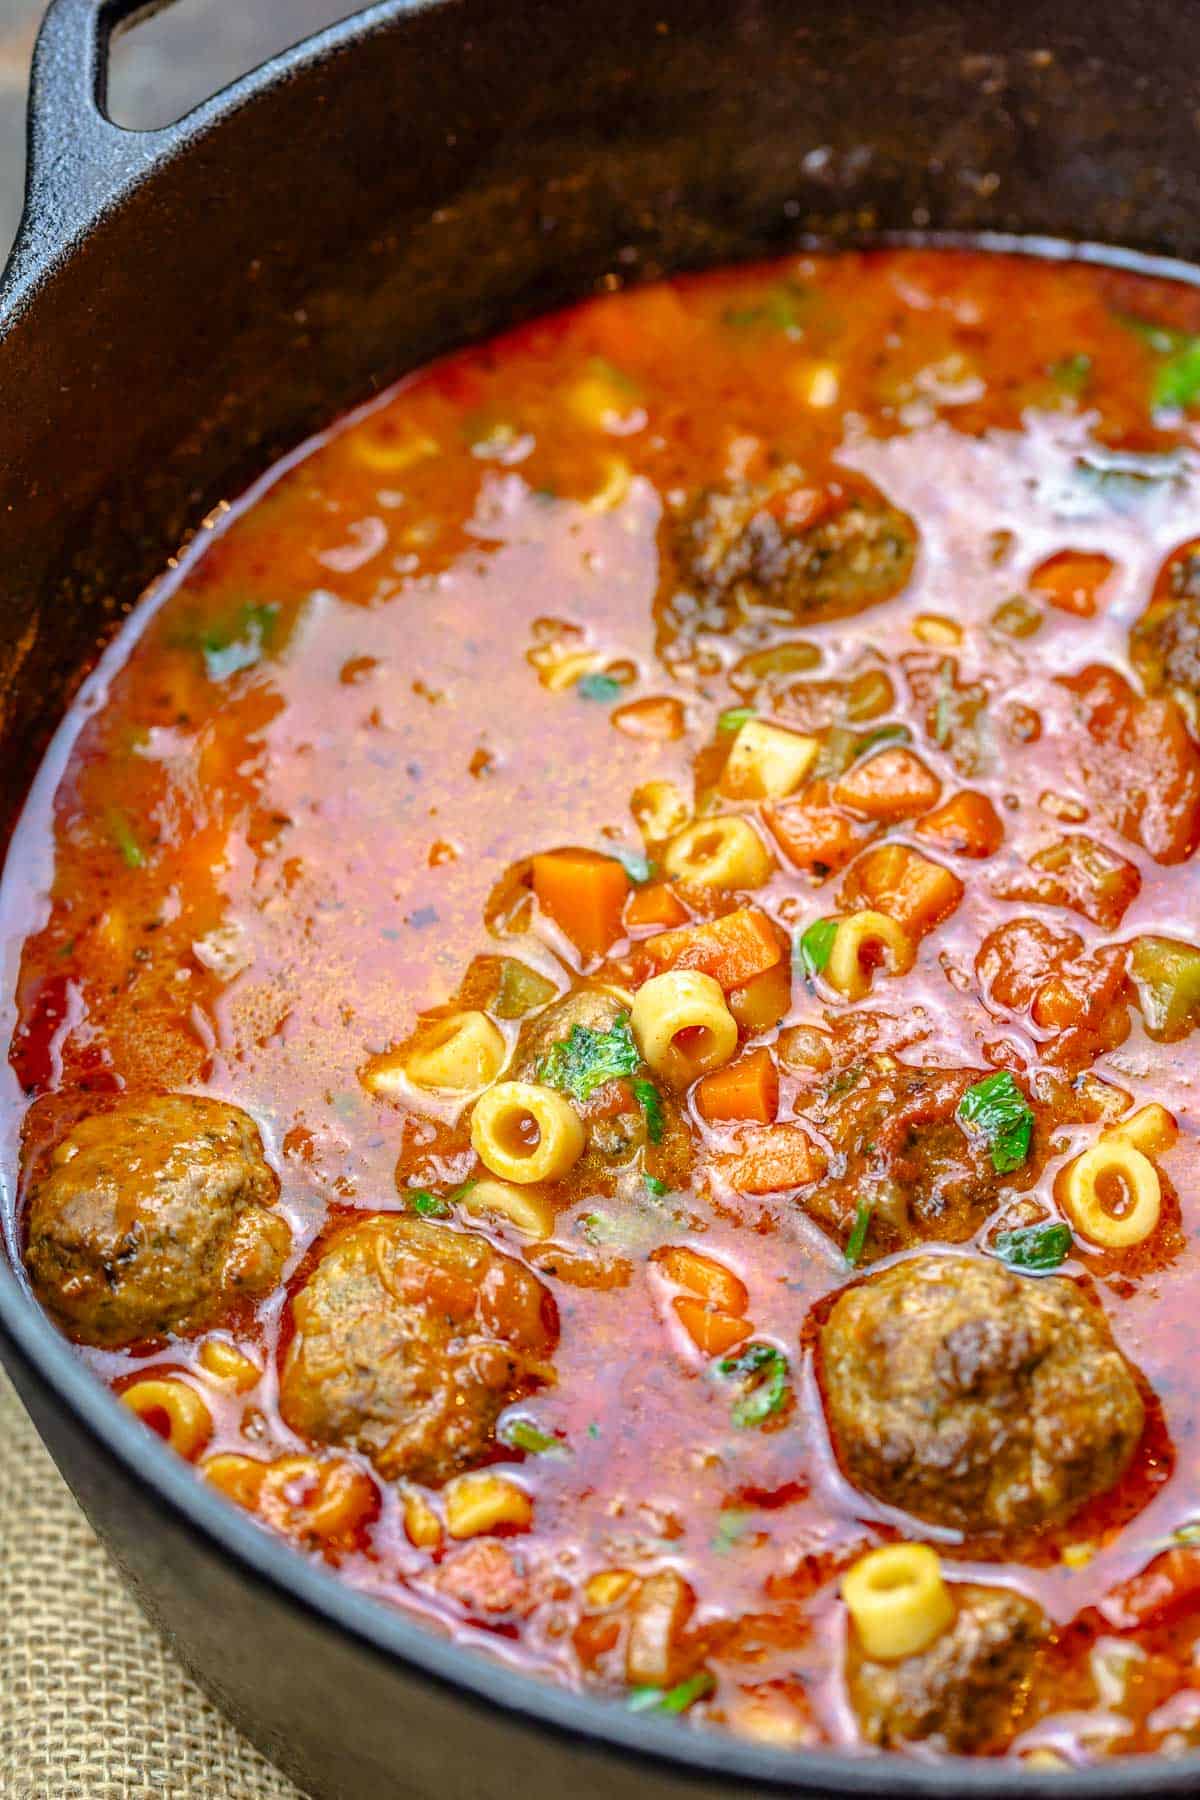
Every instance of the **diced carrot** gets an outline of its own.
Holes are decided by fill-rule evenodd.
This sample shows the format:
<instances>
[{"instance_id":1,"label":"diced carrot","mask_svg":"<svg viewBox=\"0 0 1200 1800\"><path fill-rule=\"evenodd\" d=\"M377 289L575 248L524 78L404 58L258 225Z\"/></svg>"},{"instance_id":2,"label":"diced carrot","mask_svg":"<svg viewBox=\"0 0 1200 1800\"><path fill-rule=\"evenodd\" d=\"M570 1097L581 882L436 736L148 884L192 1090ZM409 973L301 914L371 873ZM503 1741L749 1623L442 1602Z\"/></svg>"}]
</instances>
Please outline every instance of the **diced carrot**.
<instances>
[{"instance_id":1,"label":"diced carrot","mask_svg":"<svg viewBox=\"0 0 1200 1800\"><path fill-rule=\"evenodd\" d=\"M948 869L906 846L888 843L866 852L848 873L842 889L843 904L850 906L861 905L894 919L909 935L922 936L954 912L964 893L964 883Z\"/></svg>"},{"instance_id":2,"label":"diced carrot","mask_svg":"<svg viewBox=\"0 0 1200 1800\"><path fill-rule=\"evenodd\" d=\"M748 1301L748 1292L741 1280L719 1261L685 1246L670 1246L656 1253L653 1259L668 1279L704 1301L707 1306L735 1315L744 1314Z\"/></svg>"},{"instance_id":3,"label":"diced carrot","mask_svg":"<svg viewBox=\"0 0 1200 1800\"><path fill-rule=\"evenodd\" d=\"M752 1328L745 1320L708 1307L700 1300L679 1296L672 1303L682 1325L702 1353L709 1356L721 1355L749 1336Z\"/></svg>"},{"instance_id":4,"label":"diced carrot","mask_svg":"<svg viewBox=\"0 0 1200 1800\"><path fill-rule=\"evenodd\" d=\"M1068 550L1053 555L1038 566L1029 577L1029 587L1057 608L1080 617L1092 617L1096 612L1103 588L1112 576L1116 566L1110 558L1102 554Z\"/></svg>"},{"instance_id":5,"label":"diced carrot","mask_svg":"<svg viewBox=\"0 0 1200 1800\"><path fill-rule=\"evenodd\" d=\"M653 742L674 741L682 736L685 728L685 718L683 706L679 700L671 696L655 695L635 700L615 709L610 716L610 723L625 735L642 741Z\"/></svg>"},{"instance_id":6,"label":"diced carrot","mask_svg":"<svg viewBox=\"0 0 1200 1800\"><path fill-rule=\"evenodd\" d=\"M1140 1572L1119 1585L1098 1603L1098 1610L1110 1626L1121 1631L1158 1626L1200 1603L1200 1547L1179 1545L1160 1553Z\"/></svg>"},{"instance_id":7,"label":"diced carrot","mask_svg":"<svg viewBox=\"0 0 1200 1800\"><path fill-rule=\"evenodd\" d=\"M696 1102L702 1117L710 1122L741 1120L767 1124L775 1120L779 1096L778 1074L769 1051L763 1046L743 1056L735 1062L704 1077L697 1088Z\"/></svg>"},{"instance_id":8,"label":"diced carrot","mask_svg":"<svg viewBox=\"0 0 1200 1800\"><path fill-rule=\"evenodd\" d=\"M630 896L625 911L625 922L632 929L653 927L667 929L685 924L689 914L671 886L665 882L655 882L634 890Z\"/></svg>"},{"instance_id":9,"label":"diced carrot","mask_svg":"<svg viewBox=\"0 0 1200 1800\"><path fill-rule=\"evenodd\" d=\"M946 851L983 859L994 854L1004 840L1003 825L992 803L985 795L973 790L963 790L921 819L915 828L918 835Z\"/></svg>"},{"instance_id":10,"label":"diced carrot","mask_svg":"<svg viewBox=\"0 0 1200 1800\"><path fill-rule=\"evenodd\" d=\"M745 906L719 918L659 934L638 945L636 960L639 981L671 969L694 969L712 976L727 992L780 963L786 951L776 927L760 909Z\"/></svg>"},{"instance_id":11,"label":"diced carrot","mask_svg":"<svg viewBox=\"0 0 1200 1800\"><path fill-rule=\"evenodd\" d=\"M844 867L858 851L862 837L851 820L831 802L828 782L822 780L810 784L803 794L763 809L765 822L789 861L809 874L821 878Z\"/></svg>"},{"instance_id":12,"label":"diced carrot","mask_svg":"<svg viewBox=\"0 0 1200 1800\"><path fill-rule=\"evenodd\" d=\"M622 914L630 886L629 878L620 861L586 849L564 849L532 857L532 889L543 912L564 932L586 960L603 956L624 933Z\"/></svg>"},{"instance_id":13,"label":"diced carrot","mask_svg":"<svg viewBox=\"0 0 1200 1800\"><path fill-rule=\"evenodd\" d=\"M833 800L867 820L885 822L910 817L926 811L937 803L941 790L940 781L910 749L901 746L881 750L842 776L833 792Z\"/></svg>"},{"instance_id":14,"label":"diced carrot","mask_svg":"<svg viewBox=\"0 0 1200 1800\"><path fill-rule=\"evenodd\" d=\"M806 1185L824 1173L825 1156L799 1124L785 1123L766 1126L747 1134L738 1153L720 1161L720 1172L733 1189L744 1194L763 1194Z\"/></svg>"}]
</instances>

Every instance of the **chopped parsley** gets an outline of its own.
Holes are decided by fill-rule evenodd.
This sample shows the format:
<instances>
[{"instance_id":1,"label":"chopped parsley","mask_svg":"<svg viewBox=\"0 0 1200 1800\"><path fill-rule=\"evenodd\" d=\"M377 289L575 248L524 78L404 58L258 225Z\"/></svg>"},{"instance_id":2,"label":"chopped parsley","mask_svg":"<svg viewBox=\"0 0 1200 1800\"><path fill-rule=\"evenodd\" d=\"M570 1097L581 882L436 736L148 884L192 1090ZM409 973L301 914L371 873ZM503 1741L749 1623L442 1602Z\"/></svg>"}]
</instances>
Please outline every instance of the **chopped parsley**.
<instances>
[{"instance_id":1,"label":"chopped parsley","mask_svg":"<svg viewBox=\"0 0 1200 1800\"><path fill-rule=\"evenodd\" d=\"M661 1099L653 1082L647 1079L640 1079L633 1082L632 1087L634 1097L642 1111L645 1119L647 1134L650 1143L657 1145L662 1141L665 1122Z\"/></svg>"},{"instance_id":2,"label":"chopped parsley","mask_svg":"<svg viewBox=\"0 0 1200 1800\"><path fill-rule=\"evenodd\" d=\"M1032 1226L1004 1231L996 1235L992 1247L997 1257L1012 1268L1033 1274L1049 1273L1058 1268L1070 1253L1073 1246L1073 1237L1069 1226L1062 1222L1046 1221Z\"/></svg>"},{"instance_id":3,"label":"chopped parsley","mask_svg":"<svg viewBox=\"0 0 1200 1800\"><path fill-rule=\"evenodd\" d=\"M1047 371L1050 379L1062 393L1073 396L1081 396L1088 388L1092 379L1093 367L1092 358L1084 353L1076 353L1052 364Z\"/></svg>"},{"instance_id":4,"label":"chopped parsley","mask_svg":"<svg viewBox=\"0 0 1200 1800\"><path fill-rule=\"evenodd\" d=\"M568 1037L553 1044L537 1066L537 1079L585 1103L606 1081L631 1075L640 1065L641 1058L634 1042L626 1014L620 1014L608 1031L602 1032L575 1023ZM640 1104L645 1105L637 1089L650 1083L637 1083L634 1090Z\"/></svg>"},{"instance_id":5,"label":"chopped parsley","mask_svg":"<svg viewBox=\"0 0 1200 1800\"><path fill-rule=\"evenodd\" d=\"M804 335L800 310L809 297L808 291L795 283L780 283L769 288L760 301L741 306L728 306L722 313L722 321L727 327L740 331L774 330L795 338Z\"/></svg>"},{"instance_id":6,"label":"chopped parsley","mask_svg":"<svg viewBox=\"0 0 1200 1800\"><path fill-rule=\"evenodd\" d=\"M718 716L717 727L718 733L735 733L757 716L754 707L742 706L723 710Z\"/></svg>"},{"instance_id":7,"label":"chopped parsley","mask_svg":"<svg viewBox=\"0 0 1200 1800\"><path fill-rule=\"evenodd\" d=\"M1120 321L1144 342L1149 350L1161 359L1154 371L1150 398L1152 410L1185 410L1200 400L1200 338L1126 314Z\"/></svg>"},{"instance_id":8,"label":"chopped parsley","mask_svg":"<svg viewBox=\"0 0 1200 1800\"><path fill-rule=\"evenodd\" d=\"M983 1136L988 1144L994 1169L1001 1174L1010 1172L1021 1166L1028 1156L1032 1134L1033 1112L1010 1072L1002 1071L972 1085L964 1094L958 1108L958 1118L962 1124Z\"/></svg>"},{"instance_id":9,"label":"chopped parsley","mask_svg":"<svg viewBox=\"0 0 1200 1800\"><path fill-rule=\"evenodd\" d=\"M671 1714L681 1714L695 1702L711 1693L715 1687L715 1678L706 1670L702 1670L667 1690L651 1686L640 1686L629 1689L628 1708L633 1712L656 1711Z\"/></svg>"},{"instance_id":10,"label":"chopped parsley","mask_svg":"<svg viewBox=\"0 0 1200 1800\"><path fill-rule=\"evenodd\" d=\"M750 1509L728 1508L721 1511L718 1517L716 1532L710 1542L710 1547L716 1554L727 1554L733 1549L746 1532L754 1516Z\"/></svg>"},{"instance_id":11,"label":"chopped parsley","mask_svg":"<svg viewBox=\"0 0 1200 1800\"><path fill-rule=\"evenodd\" d=\"M531 1420L525 1417L516 1417L503 1422L497 1434L501 1441L510 1447L534 1455L563 1458L570 1456L569 1447L560 1439L544 1431Z\"/></svg>"},{"instance_id":12,"label":"chopped parsley","mask_svg":"<svg viewBox=\"0 0 1200 1800\"><path fill-rule=\"evenodd\" d=\"M603 853L611 856L622 864L630 880L636 885L644 884L651 879L656 872L656 864L642 852L625 848L606 849Z\"/></svg>"},{"instance_id":13,"label":"chopped parsley","mask_svg":"<svg viewBox=\"0 0 1200 1800\"><path fill-rule=\"evenodd\" d=\"M855 1219L845 1247L844 1256L848 1265L855 1267L861 1258L867 1239L874 1207L871 1201L861 1197L857 1204Z\"/></svg>"},{"instance_id":14,"label":"chopped parsley","mask_svg":"<svg viewBox=\"0 0 1200 1800\"><path fill-rule=\"evenodd\" d=\"M409 1189L404 1191L402 1198L406 1206L423 1218L445 1218L450 1216L451 1208L447 1200L426 1189Z\"/></svg>"},{"instance_id":15,"label":"chopped parsley","mask_svg":"<svg viewBox=\"0 0 1200 1800\"><path fill-rule=\"evenodd\" d=\"M818 919L808 926L796 942L793 959L795 964L810 982L826 968L837 931L837 922L832 919Z\"/></svg>"},{"instance_id":16,"label":"chopped parsley","mask_svg":"<svg viewBox=\"0 0 1200 1800\"><path fill-rule=\"evenodd\" d=\"M183 633L175 641L182 646L198 650L203 659L209 681L220 682L241 671L253 667L273 646L277 630L279 609L276 604L248 602L225 618L197 631Z\"/></svg>"},{"instance_id":17,"label":"chopped parsley","mask_svg":"<svg viewBox=\"0 0 1200 1800\"><path fill-rule=\"evenodd\" d=\"M621 690L621 683L614 677L600 670L582 675L575 684L577 695L586 700L607 703L617 698Z\"/></svg>"},{"instance_id":18,"label":"chopped parsley","mask_svg":"<svg viewBox=\"0 0 1200 1800\"><path fill-rule=\"evenodd\" d=\"M760 1424L783 1408L792 1390L787 1356L773 1344L753 1342L736 1355L719 1360L718 1371L722 1376L739 1380L742 1391L732 1406L731 1419L736 1428L743 1429Z\"/></svg>"},{"instance_id":19,"label":"chopped parsley","mask_svg":"<svg viewBox=\"0 0 1200 1800\"><path fill-rule=\"evenodd\" d=\"M652 1175L643 1173L643 1181L648 1191L654 1198L662 1198L668 1193L667 1183L659 1178Z\"/></svg>"},{"instance_id":20,"label":"chopped parsley","mask_svg":"<svg viewBox=\"0 0 1200 1800\"><path fill-rule=\"evenodd\" d=\"M127 868L134 870L144 867L146 856L126 815L119 808L111 808L107 815L107 824L109 833Z\"/></svg>"}]
</instances>

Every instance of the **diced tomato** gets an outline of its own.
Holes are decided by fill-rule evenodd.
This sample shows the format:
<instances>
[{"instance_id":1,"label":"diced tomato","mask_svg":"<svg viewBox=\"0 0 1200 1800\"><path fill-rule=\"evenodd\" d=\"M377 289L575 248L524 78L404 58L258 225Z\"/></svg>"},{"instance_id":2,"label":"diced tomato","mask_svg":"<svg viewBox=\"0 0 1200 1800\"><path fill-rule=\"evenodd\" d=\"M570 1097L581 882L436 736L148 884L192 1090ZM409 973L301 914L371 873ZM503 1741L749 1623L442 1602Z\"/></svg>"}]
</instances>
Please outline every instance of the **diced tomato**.
<instances>
[{"instance_id":1,"label":"diced tomato","mask_svg":"<svg viewBox=\"0 0 1200 1800\"><path fill-rule=\"evenodd\" d=\"M1115 1588L1099 1602L1098 1610L1113 1630L1126 1631L1161 1625L1200 1604L1200 1547L1182 1545L1162 1551L1140 1572Z\"/></svg>"}]
</instances>

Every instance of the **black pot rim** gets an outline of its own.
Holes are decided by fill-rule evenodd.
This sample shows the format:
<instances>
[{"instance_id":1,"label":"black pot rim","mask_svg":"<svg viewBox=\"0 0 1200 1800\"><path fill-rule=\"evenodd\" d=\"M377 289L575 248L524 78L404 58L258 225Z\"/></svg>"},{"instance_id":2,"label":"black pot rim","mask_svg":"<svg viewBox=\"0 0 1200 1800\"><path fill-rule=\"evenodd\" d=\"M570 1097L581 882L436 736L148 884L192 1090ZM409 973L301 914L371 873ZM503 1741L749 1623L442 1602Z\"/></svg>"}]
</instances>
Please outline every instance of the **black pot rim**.
<instances>
[{"instance_id":1,"label":"black pot rim","mask_svg":"<svg viewBox=\"0 0 1200 1800\"><path fill-rule=\"evenodd\" d=\"M1076 1800L1103 1800L1137 1790L1157 1794L1200 1793L1200 1752L1173 1759L1145 1755L1114 1758L1102 1765L1045 1772L1000 1759L945 1758L935 1762L901 1754L853 1753L827 1749L785 1750L716 1731L702 1731L558 1685L435 1634L401 1608L359 1591L264 1529L223 1498L141 1424L97 1379L44 1315L0 1245L0 1348L47 1385L101 1454L119 1467L123 1478L150 1486L161 1503L245 1575L385 1658L398 1660L473 1705L507 1715L521 1725L640 1760L650 1768L774 1792L876 1795L883 1784L898 1796L1072 1796ZM160 131L137 134L153 151L118 188L121 201L264 91L346 50L406 15L454 5L454 0L383 0L286 50ZM1118 247L995 234L952 235L928 232L901 235L903 240L1120 264L1143 273L1200 283L1200 271L1175 259L1125 251ZM35 184L31 183L29 206L7 282L0 285L0 336L36 298L39 286L71 253L78 238L48 243L38 256ZM897 242L897 234L875 235L873 243ZM107 207L98 200L92 224Z\"/></svg>"}]
</instances>

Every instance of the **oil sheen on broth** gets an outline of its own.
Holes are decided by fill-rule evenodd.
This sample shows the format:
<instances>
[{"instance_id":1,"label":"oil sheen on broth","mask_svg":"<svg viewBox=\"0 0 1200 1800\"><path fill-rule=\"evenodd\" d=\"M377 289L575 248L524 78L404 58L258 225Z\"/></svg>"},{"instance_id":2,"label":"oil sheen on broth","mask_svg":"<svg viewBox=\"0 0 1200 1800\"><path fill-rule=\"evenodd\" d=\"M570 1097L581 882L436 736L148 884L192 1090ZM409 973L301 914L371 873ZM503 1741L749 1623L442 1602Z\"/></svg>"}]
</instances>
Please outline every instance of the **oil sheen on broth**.
<instances>
[{"instance_id":1,"label":"oil sheen on broth","mask_svg":"<svg viewBox=\"0 0 1200 1800\"><path fill-rule=\"evenodd\" d=\"M4 878L4 927L15 977L3 1154L19 1186L19 1249L35 1291L95 1370L218 1489L351 1582L500 1659L613 1699L775 1742L1003 1754L1051 1766L1200 1742L1195 1092L1200 976L1194 860L1200 822L1200 302L1194 290L1099 268L963 252L813 256L609 295L426 369L325 437L203 532L93 671L27 807Z\"/></svg>"}]
</instances>

